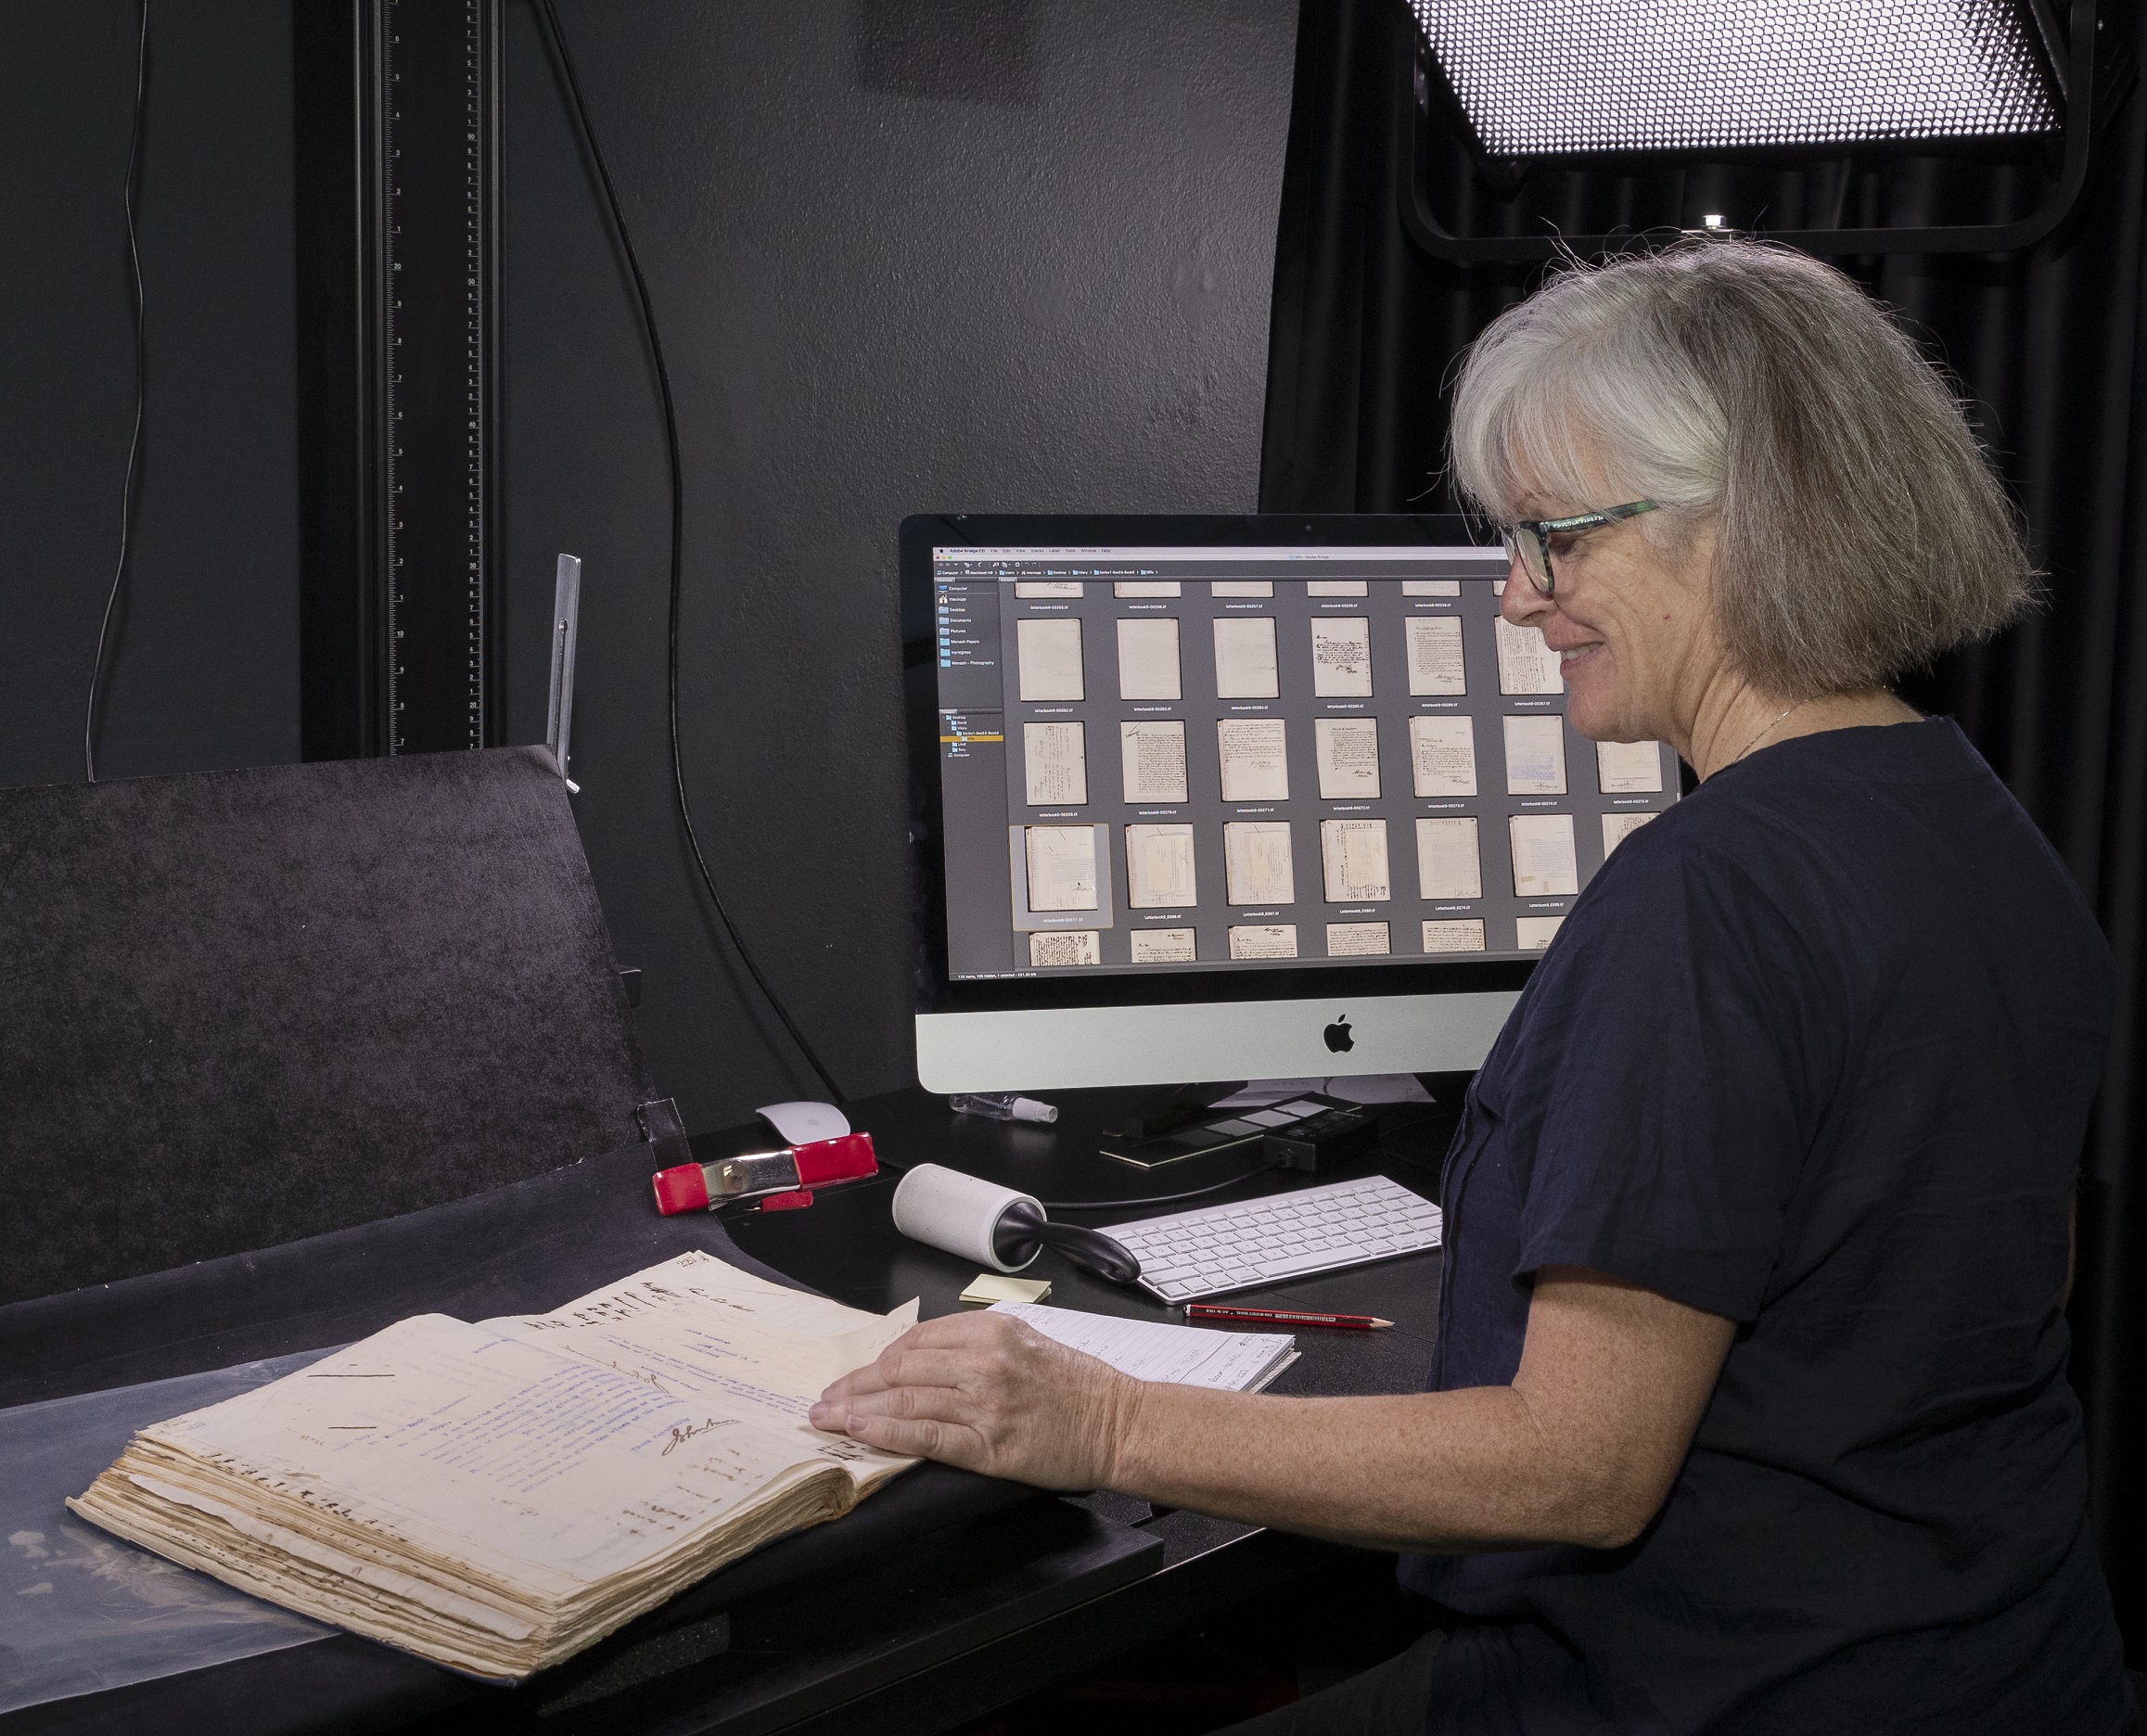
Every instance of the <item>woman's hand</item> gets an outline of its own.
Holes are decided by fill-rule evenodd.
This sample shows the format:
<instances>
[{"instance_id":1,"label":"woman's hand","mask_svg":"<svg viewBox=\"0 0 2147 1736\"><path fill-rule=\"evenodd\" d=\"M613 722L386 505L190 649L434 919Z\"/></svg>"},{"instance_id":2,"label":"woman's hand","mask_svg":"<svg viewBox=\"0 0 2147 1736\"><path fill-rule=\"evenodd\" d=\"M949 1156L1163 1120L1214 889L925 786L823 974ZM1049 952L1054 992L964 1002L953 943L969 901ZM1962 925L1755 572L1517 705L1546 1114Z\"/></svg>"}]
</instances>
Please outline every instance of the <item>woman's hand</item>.
<instances>
[{"instance_id":1,"label":"woman's hand","mask_svg":"<svg viewBox=\"0 0 2147 1736\"><path fill-rule=\"evenodd\" d=\"M1143 1385L1096 1359L1063 1347L1007 1315L985 1311L923 1321L896 1341L876 1360L831 1385L810 1413L813 1426L901 1454L925 1456L968 1469L1054 1489L1084 1489L1108 1486Z\"/></svg>"}]
</instances>

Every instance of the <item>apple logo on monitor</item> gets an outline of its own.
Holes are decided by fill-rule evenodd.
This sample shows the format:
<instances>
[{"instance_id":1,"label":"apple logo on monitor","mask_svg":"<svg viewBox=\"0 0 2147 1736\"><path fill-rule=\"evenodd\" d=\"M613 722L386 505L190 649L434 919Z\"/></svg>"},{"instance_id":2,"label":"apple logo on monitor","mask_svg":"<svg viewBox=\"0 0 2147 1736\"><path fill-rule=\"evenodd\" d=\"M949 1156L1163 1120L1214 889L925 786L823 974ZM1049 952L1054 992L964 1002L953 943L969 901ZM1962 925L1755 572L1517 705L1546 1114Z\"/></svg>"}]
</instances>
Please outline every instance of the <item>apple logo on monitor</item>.
<instances>
[{"instance_id":1,"label":"apple logo on monitor","mask_svg":"<svg viewBox=\"0 0 2147 1736\"><path fill-rule=\"evenodd\" d=\"M1324 1028L1323 1034L1327 1050L1335 1053L1347 1053L1354 1047L1354 1041L1349 1024L1346 1015L1337 1015L1336 1020Z\"/></svg>"}]
</instances>

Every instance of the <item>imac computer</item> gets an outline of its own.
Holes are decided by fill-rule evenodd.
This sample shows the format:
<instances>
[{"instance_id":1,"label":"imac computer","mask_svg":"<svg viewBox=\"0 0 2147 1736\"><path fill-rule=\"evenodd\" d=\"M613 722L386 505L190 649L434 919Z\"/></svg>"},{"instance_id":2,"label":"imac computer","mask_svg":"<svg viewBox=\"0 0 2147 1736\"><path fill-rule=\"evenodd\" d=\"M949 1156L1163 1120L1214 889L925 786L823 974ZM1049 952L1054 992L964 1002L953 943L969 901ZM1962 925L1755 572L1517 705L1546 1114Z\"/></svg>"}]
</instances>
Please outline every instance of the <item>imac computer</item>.
<instances>
[{"instance_id":1,"label":"imac computer","mask_svg":"<svg viewBox=\"0 0 2147 1736\"><path fill-rule=\"evenodd\" d=\"M1555 654L1498 616L1507 560L1454 516L1075 517L941 515L905 520L901 553L911 775L918 1076L938 1093L1476 1068L1580 889L1624 836L1678 798L1678 763L1662 744L1594 744L1570 728Z\"/></svg>"}]
</instances>

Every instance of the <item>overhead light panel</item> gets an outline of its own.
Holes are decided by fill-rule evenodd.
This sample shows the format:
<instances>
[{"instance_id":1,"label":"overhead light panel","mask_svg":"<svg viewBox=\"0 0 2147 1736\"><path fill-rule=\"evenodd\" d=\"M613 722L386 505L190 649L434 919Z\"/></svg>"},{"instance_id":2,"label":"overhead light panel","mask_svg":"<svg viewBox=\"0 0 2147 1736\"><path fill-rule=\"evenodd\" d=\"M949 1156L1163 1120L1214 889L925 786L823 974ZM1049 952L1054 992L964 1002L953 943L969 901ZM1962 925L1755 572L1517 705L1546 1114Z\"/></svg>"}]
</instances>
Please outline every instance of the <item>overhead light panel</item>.
<instances>
[{"instance_id":1,"label":"overhead light panel","mask_svg":"<svg viewBox=\"0 0 2147 1736\"><path fill-rule=\"evenodd\" d=\"M1497 158L2028 135L2057 131L2063 113L2045 35L2025 0L1410 0L1425 36L1484 149Z\"/></svg>"}]
</instances>

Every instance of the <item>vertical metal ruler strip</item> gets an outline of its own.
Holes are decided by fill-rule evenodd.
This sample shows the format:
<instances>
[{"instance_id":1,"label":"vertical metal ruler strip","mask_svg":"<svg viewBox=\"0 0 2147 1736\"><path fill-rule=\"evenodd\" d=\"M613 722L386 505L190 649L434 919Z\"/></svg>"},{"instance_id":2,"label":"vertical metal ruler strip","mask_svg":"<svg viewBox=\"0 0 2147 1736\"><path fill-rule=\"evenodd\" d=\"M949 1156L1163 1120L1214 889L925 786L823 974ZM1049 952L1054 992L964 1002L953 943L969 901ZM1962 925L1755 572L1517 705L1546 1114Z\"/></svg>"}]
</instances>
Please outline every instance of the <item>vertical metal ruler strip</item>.
<instances>
[{"instance_id":1,"label":"vertical metal ruler strip","mask_svg":"<svg viewBox=\"0 0 2147 1736\"><path fill-rule=\"evenodd\" d=\"M377 162L373 206L377 504L387 752L401 753L481 747L499 739L497 469L500 221L499 140L501 0L373 0Z\"/></svg>"}]
</instances>

